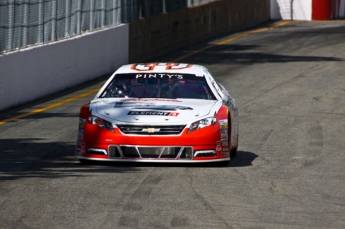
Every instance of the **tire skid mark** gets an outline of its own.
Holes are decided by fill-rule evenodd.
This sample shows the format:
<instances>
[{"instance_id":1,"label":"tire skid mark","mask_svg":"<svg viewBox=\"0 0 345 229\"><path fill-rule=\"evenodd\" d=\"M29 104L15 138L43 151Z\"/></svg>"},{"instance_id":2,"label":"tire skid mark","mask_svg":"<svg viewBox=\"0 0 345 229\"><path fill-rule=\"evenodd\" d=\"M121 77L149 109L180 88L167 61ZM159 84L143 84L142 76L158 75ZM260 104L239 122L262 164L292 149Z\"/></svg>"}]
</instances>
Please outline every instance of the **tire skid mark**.
<instances>
[{"instance_id":1,"label":"tire skid mark","mask_svg":"<svg viewBox=\"0 0 345 229\"><path fill-rule=\"evenodd\" d=\"M314 120L308 132L311 140L309 142L309 146L323 147L323 131L319 120Z\"/></svg>"},{"instance_id":2,"label":"tire skid mark","mask_svg":"<svg viewBox=\"0 0 345 229\"><path fill-rule=\"evenodd\" d=\"M194 193L195 196L202 204L206 208L211 212L212 212L213 216L218 219L217 221L223 222L224 228L232 229L233 227L228 224L227 220L223 219L212 206L209 201L200 194L197 190L198 189L194 187L193 183L193 177L190 175L188 175L188 178L190 181L191 188ZM190 173L185 173L188 174Z\"/></svg>"},{"instance_id":3,"label":"tire skid mark","mask_svg":"<svg viewBox=\"0 0 345 229\"><path fill-rule=\"evenodd\" d=\"M150 196L156 185L159 184L162 179L162 176L153 174L154 170L153 170L146 175L146 176L139 184L135 183L137 179L129 184L128 185L130 191L132 186L136 187L134 191L127 200L125 200L123 208L123 215L121 215L118 226L124 227L135 228L139 228L140 226L139 222L139 218L133 215L128 213L138 212L143 210L144 208L141 202L150 198Z\"/></svg>"}]
</instances>

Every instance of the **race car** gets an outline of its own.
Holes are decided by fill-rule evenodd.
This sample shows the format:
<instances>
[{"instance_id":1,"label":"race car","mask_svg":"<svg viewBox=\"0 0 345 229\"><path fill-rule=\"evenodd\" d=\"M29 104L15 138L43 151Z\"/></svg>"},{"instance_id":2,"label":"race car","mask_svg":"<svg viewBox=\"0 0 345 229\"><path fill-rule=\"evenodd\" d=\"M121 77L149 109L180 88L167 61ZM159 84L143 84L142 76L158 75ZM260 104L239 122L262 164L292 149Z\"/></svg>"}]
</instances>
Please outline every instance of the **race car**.
<instances>
[{"instance_id":1,"label":"race car","mask_svg":"<svg viewBox=\"0 0 345 229\"><path fill-rule=\"evenodd\" d=\"M75 156L80 162L100 161L131 162L149 162L190 163L219 162L219 164L228 164L231 158L236 157L238 145L238 110L234 100L223 86L213 78L208 69L201 65L182 63L142 63L138 64L127 64L115 71L95 96L93 100L81 107L79 118L79 126Z\"/></svg>"}]
</instances>

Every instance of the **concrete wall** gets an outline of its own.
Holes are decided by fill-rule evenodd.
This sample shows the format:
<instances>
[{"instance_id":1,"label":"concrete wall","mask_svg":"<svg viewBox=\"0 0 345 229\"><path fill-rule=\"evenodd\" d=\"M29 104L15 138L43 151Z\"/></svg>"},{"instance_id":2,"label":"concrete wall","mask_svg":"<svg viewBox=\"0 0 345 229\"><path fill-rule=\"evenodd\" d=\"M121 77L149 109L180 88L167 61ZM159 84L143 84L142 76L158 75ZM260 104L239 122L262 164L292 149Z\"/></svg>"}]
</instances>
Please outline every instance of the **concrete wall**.
<instances>
[{"instance_id":1,"label":"concrete wall","mask_svg":"<svg viewBox=\"0 0 345 229\"><path fill-rule=\"evenodd\" d=\"M83 35L78 37L18 51L7 54L0 55L0 110L24 103L73 86L82 83L113 71L123 64L128 63L128 53L129 25L125 24L117 27Z\"/></svg>"},{"instance_id":2,"label":"concrete wall","mask_svg":"<svg viewBox=\"0 0 345 229\"><path fill-rule=\"evenodd\" d=\"M222 33L237 31L269 20L270 10L270 0L219 0L207 4L166 14L162 14L148 19L143 19L113 28L87 34L70 39L34 47L7 54L0 55L0 111L62 90L114 71L120 66L129 62L142 62L152 57L163 54L171 50L190 44L198 42Z\"/></svg>"},{"instance_id":3,"label":"concrete wall","mask_svg":"<svg viewBox=\"0 0 345 229\"><path fill-rule=\"evenodd\" d=\"M141 62L145 60L183 46L201 41L213 36L226 32L231 32L240 30L269 20L270 14L270 0L220 0L203 5L191 8L181 10L167 14L161 14L151 18L138 20L130 23L130 37L129 62Z\"/></svg>"}]
</instances>

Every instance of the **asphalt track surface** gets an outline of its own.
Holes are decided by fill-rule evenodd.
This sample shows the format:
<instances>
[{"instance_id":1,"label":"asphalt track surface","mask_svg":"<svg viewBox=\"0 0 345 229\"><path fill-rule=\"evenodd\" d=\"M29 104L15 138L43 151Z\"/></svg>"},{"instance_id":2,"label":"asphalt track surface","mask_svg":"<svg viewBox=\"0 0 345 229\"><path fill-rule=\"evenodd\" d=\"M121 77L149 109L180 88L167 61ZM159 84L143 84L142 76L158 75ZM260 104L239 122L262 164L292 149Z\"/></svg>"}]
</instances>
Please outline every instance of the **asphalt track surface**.
<instances>
[{"instance_id":1,"label":"asphalt track surface","mask_svg":"<svg viewBox=\"0 0 345 229\"><path fill-rule=\"evenodd\" d=\"M261 30L253 33L255 29L217 38L213 40L181 49L152 61L177 61L204 64L221 83L225 85L236 100L239 109L240 125L239 153L237 158L231 161L228 167L218 167L213 165L119 164L121 163L86 165L81 164L73 157L77 132L79 107L93 97L92 91L100 87L108 76L49 97L21 106L0 113L0 128L0 228L214 228L340 228L345 228L345 21L327 22L292 22L281 27ZM265 25L257 29L266 28L272 25Z\"/></svg>"}]
</instances>

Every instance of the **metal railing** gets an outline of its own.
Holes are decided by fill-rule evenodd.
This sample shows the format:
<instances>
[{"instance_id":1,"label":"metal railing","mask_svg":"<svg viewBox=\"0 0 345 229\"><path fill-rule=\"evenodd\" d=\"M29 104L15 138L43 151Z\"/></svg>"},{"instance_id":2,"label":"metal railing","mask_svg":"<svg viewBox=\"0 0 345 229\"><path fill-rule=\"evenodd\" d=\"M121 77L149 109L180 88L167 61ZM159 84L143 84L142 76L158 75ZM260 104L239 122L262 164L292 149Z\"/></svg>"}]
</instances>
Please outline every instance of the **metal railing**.
<instances>
[{"instance_id":1,"label":"metal railing","mask_svg":"<svg viewBox=\"0 0 345 229\"><path fill-rule=\"evenodd\" d=\"M114 26L143 18L147 18L162 13L166 13L184 8L201 4L212 1L213 0L0 0L0 54L13 51L20 49L68 38L85 33Z\"/></svg>"}]
</instances>

